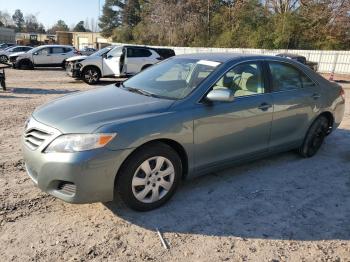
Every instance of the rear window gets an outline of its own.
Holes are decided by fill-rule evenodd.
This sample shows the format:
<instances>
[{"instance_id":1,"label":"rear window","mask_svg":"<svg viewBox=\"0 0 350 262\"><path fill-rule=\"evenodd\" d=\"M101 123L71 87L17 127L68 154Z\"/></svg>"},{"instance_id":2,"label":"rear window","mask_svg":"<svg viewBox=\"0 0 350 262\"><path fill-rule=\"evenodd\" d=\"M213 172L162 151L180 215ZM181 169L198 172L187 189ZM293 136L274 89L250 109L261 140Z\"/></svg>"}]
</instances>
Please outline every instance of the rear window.
<instances>
[{"instance_id":1,"label":"rear window","mask_svg":"<svg viewBox=\"0 0 350 262\"><path fill-rule=\"evenodd\" d=\"M156 49L156 52L164 59L174 56L175 56L175 54L174 50L170 49Z\"/></svg>"},{"instance_id":2,"label":"rear window","mask_svg":"<svg viewBox=\"0 0 350 262\"><path fill-rule=\"evenodd\" d=\"M55 54L58 53L65 53L64 48L62 47L55 47L51 48L51 53Z\"/></svg>"},{"instance_id":3,"label":"rear window","mask_svg":"<svg viewBox=\"0 0 350 262\"><path fill-rule=\"evenodd\" d=\"M289 64L277 62L269 62L269 66L272 77L274 91L287 91L302 88L311 87L316 85L311 79L298 69Z\"/></svg>"}]
</instances>

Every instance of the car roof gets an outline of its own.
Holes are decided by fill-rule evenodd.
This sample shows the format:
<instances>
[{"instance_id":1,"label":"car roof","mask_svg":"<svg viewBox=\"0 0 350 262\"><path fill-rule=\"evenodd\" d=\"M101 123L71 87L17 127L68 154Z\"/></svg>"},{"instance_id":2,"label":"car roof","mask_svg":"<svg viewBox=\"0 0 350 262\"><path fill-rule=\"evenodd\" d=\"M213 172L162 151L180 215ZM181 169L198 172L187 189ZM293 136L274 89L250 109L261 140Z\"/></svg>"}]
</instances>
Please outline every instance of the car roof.
<instances>
[{"instance_id":1,"label":"car roof","mask_svg":"<svg viewBox=\"0 0 350 262\"><path fill-rule=\"evenodd\" d=\"M74 46L66 45L41 45L36 47L67 47L71 48Z\"/></svg>"},{"instance_id":2,"label":"car roof","mask_svg":"<svg viewBox=\"0 0 350 262\"><path fill-rule=\"evenodd\" d=\"M296 54L288 53L279 53L281 54L277 54L277 56L282 56L294 58L302 57L304 56Z\"/></svg>"},{"instance_id":3,"label":"car roof","mask_svg":"<svg viewBox=\"0 0 350 262\"><path fill-rule=\"evenodd\" d=\"M264 55L249 54L237 53L195 53L191 54L178 55L174 58L186 58L202 60L207 60L219 62L224 63L235 60L244 60L261 59L265 59L285 61L287 60L286 58Z\"/></svg>"}]
</instances>

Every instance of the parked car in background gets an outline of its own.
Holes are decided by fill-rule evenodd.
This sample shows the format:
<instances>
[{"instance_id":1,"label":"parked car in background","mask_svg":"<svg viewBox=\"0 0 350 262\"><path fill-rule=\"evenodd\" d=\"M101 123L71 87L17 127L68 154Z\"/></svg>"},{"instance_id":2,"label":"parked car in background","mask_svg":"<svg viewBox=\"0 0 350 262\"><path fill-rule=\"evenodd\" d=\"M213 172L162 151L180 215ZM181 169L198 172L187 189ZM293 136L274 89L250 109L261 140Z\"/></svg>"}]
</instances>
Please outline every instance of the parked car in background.
<instances>
[{"instance_id":1,"label":"parked car in background","mask_svg":"<svg viewBox=\"0 0 350 262\"><path fill-rule=\"evenodd\" d=\"M310 61L307 61L306 57L304 56L299 55L295 54L287 53L283 53L275 55L281 57L282 57L294 60L299 62L308 66L313 70L316 72L318 71L318 63Z\"/></svg>"},{"instance_id":2,"label":"parked car in background","mask_svg":"<svg viewBox=\"0 0 350 262\"><path fill-rule=\"evenodd\" d=\"M13 43L1 43L0 46L0 50L4 50L3 49L16 45Z\"/></svg>"},{"instance_id":3,"label":"parked car in background","mask_svg":"<svg viewBox=\"0 0 350 262\"><path fill-rule=\"evenodd\" d=\"M18 56L21 54L25 53L31 50L32 48L33 50L33 47L29 47L31 48L27 51L25 51L13 53L9 55L8 64L12 65L13 68L15 68L16 61Z\"/></svg>"},{"instance_id":4,"label":"parked car in background","mask_svg":"<svg viewBox=\"0 0 350 262\"><path fill-rule=\"evenodd\" d=\"M18 55L17 56L22 53L24 53L32 49L33 49L33 47L27 46L14 46L7 48L1 51L0 52L0 63L5 63L3 64L10 62L10 56L14 54Z\"/></svg>"},{"instance_id":5,"label":"parked car in background","mask_svg":"<svg viewBox=\"0 0 350 262\"><path fill-rule=\"evenodd\" d=\"M84 48L79 50L79 51L81 54L82 55L88 56L96 52L97 50L97 49L89 47L84 47Z\"/></svg>"},{"instance_id":6,"label":"parked car in background","mask_svg":"<svg viewBox=\"0 0 350 262\"><path fill-rule=\"evenodd\" d=\"M15 63L15 67L19 69L32 69L35 67L65 67L66 61L69 57L75 56L79 53L74 47L66 45L45 45L34 48L26 53L20 54L17 58Z\"/></svg>"},{"instance_id":7,"label":"parked car in background","mask_svg":"<svg viewBox=\"0 0 350 262\"><path fill-rule=\"evenodd\" d=\"M99 82L100 78L105 77L126 77L134 75L160 61L175 55L175 53L172 49L162 48L153 48L145 46L140 46L124 45L115 47L103 56L95 56L77 63L72 75L77 76L89 84L95 84Z\"/></svg>"},{"instance_id":8,"label":"parked car in background","mask_svg":"<svg viewBox=\"0 0 350 262\"><path fill-rule=\"evenodd\" d=\"M104 202L113 200L116 191L129 207L138 210L149 210L158 207L170 199L182 179L218 170L225 167L277 153L296 149L303 158L312 157L317 153L327 135L339 126L343 118L345 106L345 92L337 83L331 83L304 65L293 60L271 56L258 56L226 53L218 54L212 53L175 56L146 70L119 84L66 96L38 108L26 123L22 141L25 166L28 174L40 189L67 202L78 203Z\"/></svg>"},{"instance_id":9,"label":"parked car in background","mask_svg":"<svg viewBox=\"0 0 350 262\"><path fill-rule=\"evenodd\" d=\"M74 56L70 58L66 59L66 71L68 75L75 78L79 78L79 74L76 74L79 72L76 67L77 63L78 63L88 58L90 59L91 58L93 59L97 57L101 57L115 47L116 46L108 46L88 56L86 55L82 55Z\"/></svg>"}]
</instances>

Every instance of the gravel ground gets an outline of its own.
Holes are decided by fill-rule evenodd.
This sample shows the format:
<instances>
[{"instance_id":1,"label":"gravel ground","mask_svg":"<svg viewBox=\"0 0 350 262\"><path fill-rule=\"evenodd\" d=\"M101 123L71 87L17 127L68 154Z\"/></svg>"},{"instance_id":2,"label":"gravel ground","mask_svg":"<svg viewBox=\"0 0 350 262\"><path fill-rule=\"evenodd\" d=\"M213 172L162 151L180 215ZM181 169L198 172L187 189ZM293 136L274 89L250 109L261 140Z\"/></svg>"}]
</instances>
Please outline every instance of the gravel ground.
<instances>
[{"instance_id":1,"label":"gravel ground","mask_svg":"<svg viewBox=\"0 0 350 262\"><path fill-rule=\"evenodd\" d=\"M341 126L329 137L316 157L309 159L302 159L292 152L281 154L185 182L167 205L152 212L140 213L129 210L121 202L103 204L71 205L56 199L36 189L24 170L19 141L24 121L37 106L62 95L92 88L78 81L74 81L59 70L16 71L11 69L7 71L9 92L0 92L1 111L0 116L0 247L1 261L176 261L350 261L350 115L346 116ZM156 232L156 227L161 231L170 248L164 249Z\"/></svg>"}]
</instances>

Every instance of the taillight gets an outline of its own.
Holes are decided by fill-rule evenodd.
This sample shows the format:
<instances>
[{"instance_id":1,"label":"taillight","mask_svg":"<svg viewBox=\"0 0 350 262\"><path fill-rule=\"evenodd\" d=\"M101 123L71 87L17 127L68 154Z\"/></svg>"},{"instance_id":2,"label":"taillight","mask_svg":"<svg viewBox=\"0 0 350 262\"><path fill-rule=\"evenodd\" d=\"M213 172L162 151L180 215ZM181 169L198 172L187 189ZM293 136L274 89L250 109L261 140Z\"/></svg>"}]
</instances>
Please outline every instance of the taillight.
<instances>
[{"instance_id":1,"label":"taillight","mask_svg":"<svg viewBox=\"0 0 350 262\"><path fill-rule=\"evenodd\" d=\"M345 100L345 92L343 88L341 86L340 89L340 93L341 97Z\"/></svg>"}]
</instances>

